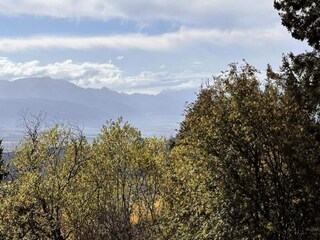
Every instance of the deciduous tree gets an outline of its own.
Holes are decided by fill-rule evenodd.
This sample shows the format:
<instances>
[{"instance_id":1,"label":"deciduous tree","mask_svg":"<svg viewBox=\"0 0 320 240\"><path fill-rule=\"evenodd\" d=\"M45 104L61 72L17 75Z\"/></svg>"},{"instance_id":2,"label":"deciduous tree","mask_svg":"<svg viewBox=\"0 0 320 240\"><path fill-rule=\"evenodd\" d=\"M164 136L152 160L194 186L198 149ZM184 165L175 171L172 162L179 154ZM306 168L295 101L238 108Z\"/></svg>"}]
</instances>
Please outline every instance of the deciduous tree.
<instances>
[{"instance_id":1,"label":"deciduous tree","mask_svg":"<svg viewBox=\"0 0 320 240\"><path fill-rule=\"evenodd\" d=\"M159 233L159 221L162 208L162 200L160 188L162 181L162 171L161 166L166 158L166 142L164 139L148 138L142 138L141 134L138 130L127 123L123 123L121 119L115 122L108 122L102 129L100 134L94 141L92 147L93 158L87 170L87 181L91 184L90 188L95 189L89 208L91 213L87 220L87 229L82 237L86 239L151 239Z\"/></svg>"},{"instance_id":2,"label":"deciduous tree","mask_svg":"<svg viewBox=\"0 0 320 240\"><path fill-rule=\"evenodd\" d=\"M247 64L240 68L233 64L230 70L214 78L214 84L201 89L197 99L187 110L179 132L176 145L173 150L172 159L175 170L172 175L172 188L167 195L174 205L168 217L172 233L176 238L179 234L182 239L319 239L319 218L316 213L320 211L319 193L320 175L317 159L320 147L308 130L314 123L307 112L301 110L299 105L277 81L267 80L265 84L261 85L255 69Z\"/></svg>"},{"instance_id":3,"label":"deciduous tree","mask_svg":"<svg viewBox=\"0 0 320 240\"><path fill-rule=\"evenodd\" d=\"M39 131L40 125L36 124L36 128L28 128L27 135L20 145L15 151L15 156L13 160L13 167L16 177L3 186L4 198L1 205L0 221L1 231L5 239L53 239L62 240L74 236L75 232L75 227L81 225L82 218L73 219L81 213L85 212L86 206L85 206L87 194L82 191L81 180L81 173L85 166L89 156L89 150L87 142L81 132L75 131L70 128L57 125L47 130ZM73 225L76 221L77 225Z\"/></svg>"}]
</instances>

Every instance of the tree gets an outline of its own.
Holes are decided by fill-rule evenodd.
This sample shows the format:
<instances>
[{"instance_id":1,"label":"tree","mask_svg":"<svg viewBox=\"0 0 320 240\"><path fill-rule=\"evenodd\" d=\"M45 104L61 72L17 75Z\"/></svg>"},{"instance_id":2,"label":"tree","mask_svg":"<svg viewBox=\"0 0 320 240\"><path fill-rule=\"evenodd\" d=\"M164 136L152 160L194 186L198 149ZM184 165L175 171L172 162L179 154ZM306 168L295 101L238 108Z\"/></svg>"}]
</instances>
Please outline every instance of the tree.
<instances>
[{"instance_id":1,"label":"tree","mask_svg":"<svg viewBox=\"0 0 320 240\"><path fill-rule=\"evenodd\" d=\"M320 30L320 2L311 0L303 1L275 0L274 7L279 11L279 15L281 16L283 25L288 28L294 38L301 40L307 40L309 44L313 49L312 51L296 55L289 53L288 55L284 56L280 74L280 80L284 85L287 91L295 100L300 106L302 111L307 111L310 118L313 118L315 123L310 130L316 137L317 141L320 142L320 128L319 124L320 110Z\"/></svg>"},{"instance_id":2,"label":"tree","mask_svg":"<svg viewBox=\"0 0 320 240\"><path fill-rule=\"evenodd\" d=\"M310 46L313 47L313 51L297 55L289 54L288 56L284 57L282 69L282 79L298 100L307 107L313 109L318 107L320 96L320 14L319 16L320 9L320 2L312 0L302 1L276 0L274 3L274 7L278 10L282 20L282 24L289 30L294 38L301 40L307 40Z\"/></svg>"},{"instance_id":3,"label":"tree","mask_svg":"<svg viewBox=\"0 0 320 240\"><path fill-rule=\"evenodd\" d=\"M58 240L73 239L153 239L161 235L160 225L164 202L162 196L163 166L167 158L167 141L163 138L142 138L140 132L121 120L108 122L102 129L101 134L90 145L79 129L58 124L46 129L42 129L44 118L37 116L31 120L26 120L26 136L15 150L12 168L14 177L0 184L0 239L54 239Z\"/></svg>"},{"instance_id":4,"label":"tree","mask_svg":"<svg viewBox=\"0 0 320 240\"><path fill-rule=\"evenodd\" d=\"M88 207L90 214L87 218L86 229L84 235L80 235L82 239L151 239L159 233L159 222L162 202L160 188L162 181L162 171L161 166L165 160L167 151L166 146L166 141L163 139L149 138L142 138L140 132L133 127L119 119L117 122L110 121L103 127L100 134L94 141L92 145L93 158L86 170L86 179L90 184L89 188L95 189L91 203Z\"/></svg>"},{"instance_id":5,"label":"tree","mask_svg":"<svg viewBox=\"0 0 320 240\"><path fill-rule=\"evenodd\" d=\"M89 156L89 149L86 140L80 131L58 125L44 131L40 131L40 123L36 120L35 124L28 125L27 130L27 135L20 145L15 151L15 155L13 161L13 165L16 172L16 178L9 181L3 186L3 200L1 205L0 222L0 229L4 239L54 239L61 240L70 238L75 236L75 227L81 226L83 219L78 216L85 212L88 195L82 191L81 179L81 175Z\"/></svg>"},{"instance_id":6,"label":"tree","mask_svg":"<svg viewBox=\"0 0 320 240\"><path fill-rule=\"evenodd\" d=\"M183 239L319 239L319 216L315 213L320 211L320 202L317 196L320 194L320 170L317 161L320 145L315 142L314 135L309 133L309 129L314 123L307 112L301 110L299 105L279 82L268 79L265 85L261 86L255 69L247 64L239 69L236 64L232 64L230 70L214 78L214 84L201 89L196 101L187 108L185 118L182 123L172 155L173 169L171 191L167 191L167 200L172 203L172 213L168 215L170 234L179 235Z\"/></svg>"},{"instance_id":7,"label":"tree","mask_svg":"<svg viewBox=\"0 0 320 240\"><path fill-rule=\"evenodd\" d=\"M289 30L293 37L299 40L307 40L310 46L314 47L315 49L319 50L320 46L320 18L319 14L320 10L320 5L319 1L315 0L296 1L288 0L275 0L274 3L274 7L278 10L282 20L282 24Z\"/></svg>"},{"instance_id":8,"label":"tree","mask_svg":"<svg viewBox=\"0 0 320 240\"><path fill-rule=\"evenodd\" d=\"M7 164L5 162L2 156L3 152L3 149L1 145L2 144L2 140L0 140L0 182L3 181L8 174Z\"/></svg>"},{"instance_id":9,"label":"tree","mask_svg":"<svg viewBox=\"0 0 320 240\"><path fill-rule=\"evenodd\" d=\"M215 202L212 186L212 177L207 170L210 165L207 153L202 149L195 146L195 142L182 141L181 137L171 152L170 157L170 161L165 169L165 175L167 184L163 186L165 205L164 219L162 222L162 232L165 239L192 239L196 240L209 239L215 239L215 232L214 225L217 223L215 217Z\"/></svg>"}]
</instances>

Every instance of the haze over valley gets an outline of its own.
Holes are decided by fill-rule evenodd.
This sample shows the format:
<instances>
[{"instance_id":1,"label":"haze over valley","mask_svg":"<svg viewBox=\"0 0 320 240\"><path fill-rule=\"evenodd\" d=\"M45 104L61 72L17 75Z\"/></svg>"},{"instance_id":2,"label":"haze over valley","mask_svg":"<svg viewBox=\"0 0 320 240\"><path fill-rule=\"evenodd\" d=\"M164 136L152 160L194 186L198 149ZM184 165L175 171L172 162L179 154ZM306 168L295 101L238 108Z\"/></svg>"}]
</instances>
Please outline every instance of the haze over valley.
<instances>
[{"instance_id":1,"label":"haze over valley","mask_svg":"<svg viewBox=\"0 0 320 240\"><path fill-rule=\"evenodd\" d=\"M41 78L28 78L11 81L0 81L0 116L1 136L5 145L9 146L20 138L23 133L23 116L37 115L41 113L46 115L46 121L48 124L59 123L67 123L81 127L88 136L94 137L99 132L101 127L107 120L114 119L121 117L140 129L145 136L164 136L169 137L175 134L175 129L177 129L187 102L192 102L195 98L197 89L177 90L165 90L156 95L146 94L133 94L119 93L106 88L99 89L85 88L79 87L65 80L54 79L47 77Z\"/></svg>"}]
</instances>

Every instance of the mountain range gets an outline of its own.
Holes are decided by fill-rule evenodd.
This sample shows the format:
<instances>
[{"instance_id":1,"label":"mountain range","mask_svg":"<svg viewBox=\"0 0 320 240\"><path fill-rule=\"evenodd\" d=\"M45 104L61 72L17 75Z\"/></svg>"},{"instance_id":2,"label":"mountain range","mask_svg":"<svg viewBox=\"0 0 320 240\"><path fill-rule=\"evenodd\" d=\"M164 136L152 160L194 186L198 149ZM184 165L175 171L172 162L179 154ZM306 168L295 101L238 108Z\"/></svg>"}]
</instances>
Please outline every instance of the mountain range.
<instances>
[{"instance_id":1,"label":"mountain range","mask_svg":"<svg viewBox=\"0 0 320 240\"><path fill-rule=\"evenodd\" d=\"M174 135L179 123L182 119L182 115L187 102L192 102L196 97L196 89L180 90L166 90L156 95L140 94L131 94L121 93L105 88L100 89L84 88L79 87L69 81L54 79L47 77L41 78L28 78L12 81L0 80L0 137L4 129L17 129L21 127L21 116L25 111L36 115L43 111L47 116L47 120L57 122L66 122L77 125L85 130L93 132L98 132L102 125L109 119L116 119L121 116L127 121L141 130L144 135L163 135L167 136Z\"/></svg>"}]
</instances>

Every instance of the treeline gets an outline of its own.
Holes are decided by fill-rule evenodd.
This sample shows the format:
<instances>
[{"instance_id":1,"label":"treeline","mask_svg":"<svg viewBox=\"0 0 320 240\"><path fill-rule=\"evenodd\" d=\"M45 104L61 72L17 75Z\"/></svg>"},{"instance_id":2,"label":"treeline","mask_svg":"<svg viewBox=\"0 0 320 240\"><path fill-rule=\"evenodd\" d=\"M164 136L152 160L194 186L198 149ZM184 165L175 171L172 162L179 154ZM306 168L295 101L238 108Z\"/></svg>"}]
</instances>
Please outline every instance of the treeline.
<instances>
[{"instance_id":1,"label":"treeline","mask_svg":"<svg viewBox=\"0 0 320 240\"><path fill-rule=\"evenodd\" d=\"M289 91L282 80L272 80L269 76L274 74L270 68L266 82L262 86L257 76L257 71L246 63L242 68L232 64L230 70L214 79L214 84L201 88L196 101L187 108L185 117L176 139L167 140L163 138L143 138L138 130L121 120L108 122L94 141L90 144L79 129L60 125L41 130L41 118L27 123L26 135L17 148L10 169L1 168L0 239L318 239L320 235L320 165L319 124L312 111L306 111L292 96L293 92Z\"/></svg>"},{"instance_id":2,"label":"treeline","mask_svg":"<svg viewBox=\"0 0 320 240\"><path fill-rule=\"evenodd\" d=\"M1 239L149 239L156 231L163 203L160 191L167 151L165 139L147 138L142 138L140 132L128 124L121 121L107 123L102 129L100 134L90 145L79 129L57 125L41 131L41 122L38 118L33 124L29 124L26 137L16 149L11 169L1 187L0 220Z\"/></svg>"},{"instance_id":3,"label":"treeline","mask_svg":"<svg viewBox=\"0 0 320 240\"><path fill-rule=\"evenodd\" d=\"M15 151L14 158L9 167L1 161L0 168L0 239L190 239L283 239L320 239L320 103L319 14L320 6L317 1L276 1L275 7L280 11L283 23L296 38L308 41L312 51L298 55L289 54L284 57L281 70L275 73L269 65L263 82L260 73L246 62L242 65L232 64L228 70L213 78L213 83L203 86L200 90L196 101L186 108L185 117L175 138L168 140L161 138L143 138L138 130L122 120L107 122L96 139L90 144L79 129L70 126L56 125L50 128L42 128L41 119L26 122L26 135Z\"/></svg>"}]
</instances>

